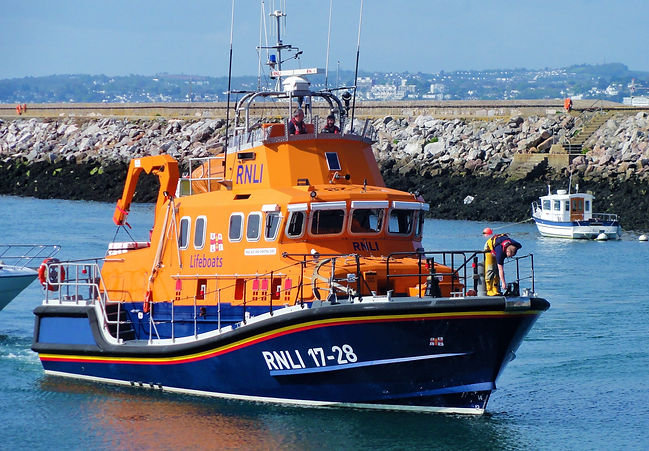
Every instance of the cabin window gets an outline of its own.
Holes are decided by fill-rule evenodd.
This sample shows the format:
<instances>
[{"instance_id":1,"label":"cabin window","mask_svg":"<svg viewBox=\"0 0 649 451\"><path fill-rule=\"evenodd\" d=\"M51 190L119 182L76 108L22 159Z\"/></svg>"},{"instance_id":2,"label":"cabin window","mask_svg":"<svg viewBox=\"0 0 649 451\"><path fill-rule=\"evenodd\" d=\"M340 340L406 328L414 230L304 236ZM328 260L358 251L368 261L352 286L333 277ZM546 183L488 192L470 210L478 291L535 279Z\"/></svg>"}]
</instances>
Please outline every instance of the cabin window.
<instances>
[{"instance_id":1,"label":"cabin window","mask_svg":"<svg viewBox=\"0 0 649 451\"><path fill-rule=\"evenodd\" d=\"M565 211L570 211L570 208L569 201L565 201L565 206L564 204Z\"/></svg>"},{"instance_id":2,"label":"cabin window","mask_svg":"<svg viewBox=\"0 0 649 451\"><path fill-rule=\"evenodd\" d=\"M560 211L561 207L561 203L560 200L555 200L553 203L553 210L558 211Z\"/></svg>"},{"instance_id":3,"label":"cabin window","mask_svg":"<svg viewBox=\"0 0 649 451\"><path fill-rule=\"evenodd\" d=\"M329 170L333 171L337 171L341 170L341 167L338 156L336 152L325 152L325 155Z\"/></svg>"},{"instance_id":4,"label":"cabin window","mask_svg":"<svg viewBox=\"0 0 649 451\"><path fill-rule=\"evenodd\" d=\"M243 222L243 218L244 218L242 213L233 213L230 218L229 227L229 240L233 242L240 241L242 236Z\"/></svg>"},{"instance_id":5,"label":"cabin window","mask_svg":"<svg viewBox=\"0 0 649 451\"><path fill-rule=\"evenodd\" d=\"M191 219L188 217L183 217L180 221L179 233L178 242L179 249L186 249L188 248L190 228L190 223Z\"/></svg>"},{"instance_id":6,"label":"cabin window","mask_svg":"<svg viewBox=\"0 0 649 451\"><path fill-rule=\"evenodd\" d=\"M258 241L260 237L261 219L261 213L253 212L248 215L247 225L246 232L246 237L248 241Z\"/></svg>"},{"instance_id":7,"label":"cabin window","mask_svg":"<svg viewBox=\"0 0 649 451\"><path fill-rule=\"evenodd\" d=\"M407 235L411 233L413 224L414 216L414 210L398 209L394 209L390 211L388 228L388 232L394 234Z\"/></svg>"},{"instance_id":8,"label":"cabin window","mask_svg":"<svg viewBox=\"0 0 649 451\"><path fill-rule=\"evenodd\" d=\"M384 209L356 209L352 211L352 216L350 229L352 233L367 234L371 234L380 233L382 226L384 213Z\"/></svg>"},{"instance_id":9,"label":"cabin window","mask_svg":"<svg viewBox=\"0 0 649 451\"><path fill-rule=\"evenodd\" d=\"M199 216L196 220L195 224L194 239L194 248L198 250L204 248L205 238L205 232L206 216Z\"/></svg>"},{"instance_id":10,"label":"cabin window","mask_svg":"<svg viewBox=\"0 0 649 451\"><path fill-rule=\"evenodd\" d=\"M545 210L551 210L551 201L548 199L544 200L543 201L543 205L542 209Z\"/></svg>"},{"instance_id":11,"label":"cabin window","mask_svg":"<svg viewBox=\"0 0 649 451\"><path fill-rule=\"evenodd\" d=\"M585 202L585 211L588 212L590 211L590 202L591 201L587 200Z\"/></svg>"},{"instance_id":12,"label":"cabin window","mask_svg":"<svg viewBox=\"0 0 649 451\"><path fill-rule=\"evenodd\" d=\"M293 238L297 238L303 235L306 213L305 211L294 211L290 214L288 222L286 233L288 237Z\"/></svg>"},{"instance_id":13,"label":"cabin window","mask_svg":"<svg viewBox=\"0 0 649 451\"><path fill-rule=\"evenodd\" d=\"M424 221L424 215L422 211L420 211L417 216L415 232L415 236L420 237L421 237L423 233Z\"/></svg>"},{"instance_id":14,"label":"cabin window","mask_svg":"<svg viewBox=\"0 0 649 451\"><path fill-rule=\"evenodd\" d=\"M338 234L342 232L345 216L345 210L337 210L333 209L331 210L317 210L313 212L310 233L313 235L321 235Z\"/></svg>"},{"instance_id":15,"label":"cabin window","mask_svg":"<svg viewBox=\"0 0 649 451\"><path fill-rule=\"evenodd\" d=\"M281 221L281 217L280 213L276 212L270 212L266 214L265 231L264 235L266 241L273 241L276 239L279 228Z\"/></svg>"}]
</instances>

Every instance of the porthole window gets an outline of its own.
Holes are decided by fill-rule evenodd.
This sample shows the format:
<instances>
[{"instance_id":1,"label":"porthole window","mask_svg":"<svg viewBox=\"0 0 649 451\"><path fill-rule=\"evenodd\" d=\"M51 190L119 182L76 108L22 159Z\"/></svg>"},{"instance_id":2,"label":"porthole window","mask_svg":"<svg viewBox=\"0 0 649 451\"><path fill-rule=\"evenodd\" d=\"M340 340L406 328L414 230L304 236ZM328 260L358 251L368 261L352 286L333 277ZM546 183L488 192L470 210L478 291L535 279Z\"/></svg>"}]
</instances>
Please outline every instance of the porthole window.
<instances>
[{"instance_id":1,"label":"porthole window","mask_svg":"<svg viewBox=\"0 0 649 451\"><path fill-rule=\"evenodd\" d=\"M414 211L405 209L392 209L390 212L388 228L388 232L393 234L404 235L408 235L412 232L413 228L414 216Z\"/></svg>"},{"instance_id":2,"label":"porthole window","mask_svg":"<svg viewBox=\"0 0 649 451\"><path fill-rule=\"evenodd\" d=\"M244 217L242 213L234 213L230 216L229 229L229 240L232 242L236 242L241 240L243 228L243 221Z\"/></svg>"},{"instance_id":3,"label":"porthole window","mask_svg":"<svg viewBox=\"0 0 649 451\"><path fill-rule=\"evenodd\" d=\"M266 218L264 235L266 241L274 241L277 237L277 235L281 221L281 216L279 212L270 212L266 214Z\"/></svg>"},{"instance_id":4,"label":"porthole window","mask_svg":"<svg viewBox=\"0 0 649 451\"><path fill-rule=\"evenodd\" d=\"M323 235L338 234L342 232L345 218L345 211L343 210L331 209L333 210L319 210L313 211L310 233L313 235Z\"/></svg>"},{"instance_id":5,"label":"porthole window","mask_svg":"<svg viewBox=\"0 0 649 451\"><path fill-rule=\"evenodd\" d=\"M261 213L257 212L253 212L248 215L247 225L246 232L246 236L247 240L253 242L258 241L260 237L261 221Z\"/></svg>"},{"instance_id":6,"label":"porthole window","mask_svg":"<svg viewBox=\"0 0 649 451\"><path fill-rule=\"evenodd\" d=\"M205 243L206 217L204 216L199 216L196 220L195 224L194 237L194 248L198 250L203 248Z\"/></svg>"},{"instance_id":7,"label":"porthole window","mask_svg":"<svg viewBox=\"0 0 649 451\"><path fill-rule=\"evenodd\" d=\"M304 231L304 227L306 215L306 211L293 211L290 215L287 223L286 234L289 238L297 238L302 236Z\"/></svg>"},{"instance_id":8,"label":"porthole window","mask_svg":"<svg viewBox=\"0 0 649 451\"><path fill-rule=\"evenodd\" d=\"M190 224L190 217L183 217L180 221L179 233L178 240L178 245L180 249L187 249L189 244Z\"/></svg>"}]
</instances>

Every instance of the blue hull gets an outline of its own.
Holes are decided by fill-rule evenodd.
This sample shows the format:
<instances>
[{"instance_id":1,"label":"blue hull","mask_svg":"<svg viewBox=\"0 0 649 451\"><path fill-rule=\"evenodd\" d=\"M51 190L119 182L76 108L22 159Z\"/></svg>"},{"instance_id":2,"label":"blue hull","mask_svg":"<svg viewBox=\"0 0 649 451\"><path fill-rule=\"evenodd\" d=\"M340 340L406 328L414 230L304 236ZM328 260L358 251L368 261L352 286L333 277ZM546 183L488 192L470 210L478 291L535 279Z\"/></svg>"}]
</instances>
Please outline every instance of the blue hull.
<instances>
[{"instance_id":1,"label":"blue hull","mask_svg":"<svg viewBox=\"0 0 649 451\"><path fill-rule=\"evenodd\" d=\"M38 352L44 368L48 373L206 395L310 405L339 405L468 413L483 413L498 376L542 311L550 307L546 300L533 298L513 308L502 298L475 298L469 302L421 301L335 305L301 309L260 319L224 332L213 331L194 339L152 341L136 340L115 343L102 334L95 308L82 306L41 306L36 309L36 325L32 349Z\"/></svg>"}]
</instances>

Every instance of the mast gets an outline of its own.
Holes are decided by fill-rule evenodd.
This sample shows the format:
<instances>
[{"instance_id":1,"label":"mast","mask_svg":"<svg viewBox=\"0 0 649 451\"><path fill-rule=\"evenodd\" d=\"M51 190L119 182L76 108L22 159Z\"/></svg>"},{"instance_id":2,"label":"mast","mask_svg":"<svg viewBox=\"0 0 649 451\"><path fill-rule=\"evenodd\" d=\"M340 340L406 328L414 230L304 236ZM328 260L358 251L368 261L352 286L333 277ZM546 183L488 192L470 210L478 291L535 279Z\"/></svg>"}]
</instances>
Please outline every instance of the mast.
<instances>
[{"instance_id":1,"label":"mast","mask_svg":"<svg viewBox=\"0 0 649 451\"><path fill-rule=\"evenodd\" d=\"M276 18L277 25L277 41L276 45L271 47L276 49L277 53L277 68L280 73L277 77L276 88L277 91L281 91L281 82L282 58L281 53L283 48L290 48L290 46L283 45L281 38L281 26L280 19L287 15L280 10L276 10L269 15Z\"/></svg>"},{"instance_id":2,"label":"mast","mask_svg":"<svg viewBox=\"0 0 649 451\"><path fill-rule=\"evenodd\" d=\"M361 3L359 17L358 38L356 58L355 72L354 85L354 91L352 103L352 113L351 118L350 131L353 133L354 124L355 106L357 87L358 66L359 62L360 45L361 29L362 22L363 0L361 0Z\"/></svg>"},{"instance_id":3,"label":"mast","mask_svg":"<svg viewBox=\"0 0 649 451\"><path fill-rule=\"evenodd\" d=\"M229 114L231 87L231 74L232 66L233 44L233 34L234 12L235 0L232 0L231 23L230 43L229 56L229 63L228 86L227 92L226 115L225 145L224 150L224 175L227 168L228 139L229 131Z\"/></svg>"}]
</instances>

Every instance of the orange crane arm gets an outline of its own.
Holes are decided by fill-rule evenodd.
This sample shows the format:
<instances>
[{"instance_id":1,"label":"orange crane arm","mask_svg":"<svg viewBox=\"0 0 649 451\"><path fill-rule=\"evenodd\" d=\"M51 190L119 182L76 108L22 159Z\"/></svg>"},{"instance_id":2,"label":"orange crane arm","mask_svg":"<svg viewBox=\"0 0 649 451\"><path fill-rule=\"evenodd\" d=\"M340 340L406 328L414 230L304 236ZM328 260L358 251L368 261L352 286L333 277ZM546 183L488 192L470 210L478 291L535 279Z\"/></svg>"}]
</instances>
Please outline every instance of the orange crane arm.
<instances>
[{"instance_id":1,"label":"orange crane arm","mask_svg":"<svg viewBox=\"0 0 649 451\"><path fill-rule=\"evenodd\" d=\"M140 173L142 172L155 174L158 178L160 183L160 188L157 200L158 204L162 204L167 196L174 196L179 177L178 163L175 159L168 155L156 155L131 160L129 166L128 172L122 196L117 202L113 218L114 223L119 226L125 224Z\"/></svg>"}]
</instances>

